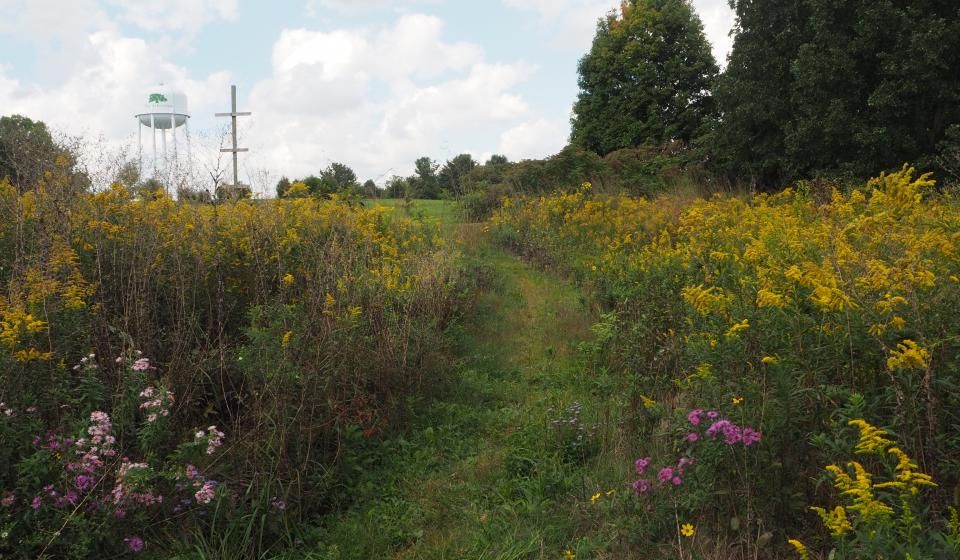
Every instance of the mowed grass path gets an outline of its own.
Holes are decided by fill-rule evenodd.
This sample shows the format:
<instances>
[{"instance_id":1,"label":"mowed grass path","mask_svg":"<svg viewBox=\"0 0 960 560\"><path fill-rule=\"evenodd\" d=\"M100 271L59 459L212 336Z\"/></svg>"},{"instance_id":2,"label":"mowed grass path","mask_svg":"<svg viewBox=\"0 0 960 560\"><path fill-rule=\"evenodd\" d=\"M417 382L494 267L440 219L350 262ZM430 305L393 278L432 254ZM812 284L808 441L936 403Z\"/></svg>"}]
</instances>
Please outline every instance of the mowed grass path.
<instances>
[{"instance_id":1,"label":"mowed grass path","mask_svg":"<svg viewBox=\"0 0 960 560\"><path fill-rule=\"evenodd\" d=\"M590 326L596 318L574 286L535 269L481 240L478 224L457 227L465 250L483 269L493 272L493 287L485 291L459 338L458 359L447 383L429 403L418 403L412 426L405 436L387 441L370 455L368 492L352 509L327 523L318 536L322 558L477 559L561 558L578 533L576 509L586 502L597 483L584 479L584 469L563 454L556 428L551 424L568 406L589 397L589 385L578 363L577 343L590 338Z\"/></svg>"}]
</instances>

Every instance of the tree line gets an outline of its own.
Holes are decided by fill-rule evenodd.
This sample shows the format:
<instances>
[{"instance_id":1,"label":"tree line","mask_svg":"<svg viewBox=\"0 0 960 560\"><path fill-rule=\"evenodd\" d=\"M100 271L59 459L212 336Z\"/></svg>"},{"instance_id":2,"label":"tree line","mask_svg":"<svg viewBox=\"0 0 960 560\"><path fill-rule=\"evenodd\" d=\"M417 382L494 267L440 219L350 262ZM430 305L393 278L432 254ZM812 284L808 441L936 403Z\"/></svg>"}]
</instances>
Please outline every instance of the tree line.
<instances>
[{"instance_id":1,"label":"tree line","mask_svg":"<svg viewBox=\"0 0 960 560\"><path fill-rule=\"evenodd\" d=\"M591 50L578 62L580 94L573 109L571 143L604 156L621 148L682 142L694 152L690 156L719 177L746 182L760 188L778 188L797 178L823 176L858 179L911 161L921 167L950 174L960 142L960 4L954 0L730 0L736 15L733 46L724 71L720 73L700 21L689 0L628 0L599 21Z\"/></svg>"}]
</instances>

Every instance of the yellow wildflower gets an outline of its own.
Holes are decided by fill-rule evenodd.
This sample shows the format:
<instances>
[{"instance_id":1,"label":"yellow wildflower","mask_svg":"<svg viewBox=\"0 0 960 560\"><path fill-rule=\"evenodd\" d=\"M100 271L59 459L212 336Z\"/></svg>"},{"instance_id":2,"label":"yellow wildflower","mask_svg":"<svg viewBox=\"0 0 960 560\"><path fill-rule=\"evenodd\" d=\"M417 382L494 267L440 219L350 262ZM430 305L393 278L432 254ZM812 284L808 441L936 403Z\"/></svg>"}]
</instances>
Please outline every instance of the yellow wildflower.
<instances>
[{"instance_id":1,"label":"yellow wildflower","mask_svg":"<svg viewBox=\"0 0 960 560\"><path fill-rule=\"evenodd\" d=\"M852 419L847 424L858 428L860 435L859 441L855 449L855 453L860 454L872 454L881 453L891 446L893 446L895 442L885 437L889 434L884 430L873 426L862 419Z\"/></svg>"},{"instance_id":2,"label":"yellow wildflower","mask_svg":"<svg viewBox=\"0 0 960 560\"><path fill-rule=\"evenodd\" d=\"M576 559L576 555L572 550L568 549L566 549L564 553L564 560L574 560Z\"/></svg>"},{"instance_id":3,"label":"yellow wildflower","mask_svg":"<svg viewBox=\"0 0 960 560\"><path fill-rule=\"evenodd\" d=\"M910 339L904 339L902 343L898 344L896 350L892 351L887 361L887 367L892 371L908 369L924 369L930 366L930 356L929 352Z\"/></svg>"},{"instance_id":4,"label":"yellow wildflower","mask_svg":"<svg viewBox=\"0 0 960 560\"><path fill-rule=\"evenodd\" d=\"M734 406L738 406L742 404L744 399L743 397L741 397L735 396L731 398L731 401Z\"/></svg>"},{"instance_id":5,"label":"yellow wildflower","mask_svg":"<svg viewBox=\"0 0 960 560\"><path fill-rule=\"evenodd\" d=\"M770 290L765 289L761 289L757 291L756 306L762 308L768 307L779 308L783 308L786 302L786 298Z\"/></svg>"},{"instance_id":6,"label":"yellow wildflower","mask_svg":"<svg viewBox=\"0 0 960 560\"><path fill-rule=\"evenodd\" d=\"M790 539L786 542L794 547L794 548L802 560L810 560L810 555L809 551L805 545L801 541L794 539Z\"/></svg>"},{"instance_id":7,"label":"yellow wildflower","mask_svg":"<svg viewBox=\"0 0 960 560\"><path fill-rule=\"evenodd\" d=\"M290 287L295 281L295 279L293 275L289 273L287 273L282 279L282 283L284 287Z\"/></svg>"},{"instance_id":8,"label":"yellow wildflower","mask_svg":"<svg viewBox=\"0 0 960 560\"><path fill-rule=\"evenodd\" d=\"M692 538L695 534L695 528L691 523L686 523L681 526L680 531L681 535L688 538Z\"/></svg>"},{"instance_id":9,"label":"yellow wildflower","mask_svg":"<svg viewBox=\"0 0 960 560\"><path fill-rule=\"evenodd\" d=\"M283 348L287 348L289 346L292 336L293 332L288 330L283 334L281 342Z\"/></svg>"},{"instance_id":10,"label":"yellow wildflower","mask_svg":"<svg viewBox=\"0 0 960 560\"><path fill-rule=\"evenodd\" d=\"M736 323L729 328L725 334L726 338L734 338L738 337L740 332L744 331L750 328L750 324L748 319L745 319L737 323Z\"/></svg>"},{"instance_id":11,"label":"yellow wildflower","mask_svg":"<svg viewBox=\"0 0 960 560\"><path fill-rule=\"evenodd\" d=\"M774 365L778 363L779 361L780 360L776 357L772 356L764 356L761 360L762 363L768 365Z\"/></svg>"},{"instance_id":12,"label":"yellow wildflower","mask_svg":"<svg viewBox=\"0 0 960 560\"><path fill-rule=\"evenodd\" d=\"M814 511L819 515L827 529L830 531L832 536L836 538L842 537L852 529L852 525L843 506L837 506L834 510L829 512L822 508L816 507L809 508Z\"/></svg>"},{"instance_id":13,"label":"yellow wildflower","mask_svg":"<svg viewBox=\"0 0 960 560\"><path fill-rule=\"evenodd\" d=\"M591 503L595 504L600 500L601 496L601 492L596 492L591 498Z\"/></svg>"}]
</instances>

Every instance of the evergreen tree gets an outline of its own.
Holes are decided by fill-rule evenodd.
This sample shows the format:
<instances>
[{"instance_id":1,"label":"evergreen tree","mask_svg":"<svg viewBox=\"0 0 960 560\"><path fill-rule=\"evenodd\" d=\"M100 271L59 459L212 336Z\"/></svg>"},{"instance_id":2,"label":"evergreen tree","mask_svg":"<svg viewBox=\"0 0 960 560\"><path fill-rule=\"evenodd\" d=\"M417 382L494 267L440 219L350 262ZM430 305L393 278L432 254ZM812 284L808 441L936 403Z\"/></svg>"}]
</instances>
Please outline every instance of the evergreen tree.
<instances>
[{"instance_id":1,"label":"evergreen tree","mask_svg":"<svg viewBox=\"0 0 960 560\"><path fill-rule=\"evenodd\" d=\"M629 0L623 2L619 14L612 13L599 20L592 48L581 60L578 67L580 92L574 107L570 142L603 155L618 149L646 144L661 144L673 141L691 142L713 113L710 91L718 70L700 20L687 0Z\"/></svg>"},{"instance_id":2,"label":"evergreen tree","mask_svg":"<svg viewBox=\"0 0 960 560\"><path fill-rule=\"evenodd\" d=\"M716 99L721 118L716 134L711 137L714 164L728 173L732 178L745 179L756 185L776 185L789 176L784 130L794 118L791 103L793 84L791 66L803 41L806 12L799 0L767 0L763 2L735 0L731 3L736 13L735 36L727 67L717 86Z\"/></svg>"}]
</instances>

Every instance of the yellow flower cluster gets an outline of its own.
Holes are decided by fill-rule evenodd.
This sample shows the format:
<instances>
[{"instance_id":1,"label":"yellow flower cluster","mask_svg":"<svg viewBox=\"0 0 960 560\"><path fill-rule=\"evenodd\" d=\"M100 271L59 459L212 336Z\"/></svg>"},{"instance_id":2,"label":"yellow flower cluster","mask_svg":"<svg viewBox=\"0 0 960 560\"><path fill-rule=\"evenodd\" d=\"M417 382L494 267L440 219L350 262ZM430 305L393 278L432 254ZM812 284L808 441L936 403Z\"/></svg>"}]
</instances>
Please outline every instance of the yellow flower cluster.
<instances>
[{"instance_id":1,"label":"yellow flower cluster","mask_svg":"<svg viewBox=\"0 0 960 560\"><path fill-rule=\"evenodd\" d=\"M777 194L761 194L749 200L723 195L701 200L668 195L652 201L619 195L609 196L581 189L569 193L509 199L487 224L495 238L519 250L570 268L576 275L616 295L640 298L645 294L627 292L643 278L659 278L658 288L682 282L676 292L691 312L690 323L713 348L745 343L737 336L748 327L760 333L788 324L800 333L817 339L816 347L834 346L837 360L861 356L866 367L885 362L891 372L930 368L933 358L931 349L951 326L931 322L945 320L938 310L960 303L960 258L960 201L944 195L927 196L933 183L927 175L916 177L915 169L905 166L846 194L835 190L826 204L789 189ZM768 354L782 348L756 348ZM836 372L848 366L837 364ZM759 361L763 353L751 357Z\"/></svg>"},{"instance_id":2,"label":"yellow flower cluster","mask_svg":"<svg viewBox=\"0 0 960 560\"><path fill-rule=\"evenodd\" d=\"M928 351L920 346L914 341L906 338L902 343L897 344L897 349L890 352L890 356L887 361L887 367L892 370L926 369L930 364L930 355Z\"/></svg>"},{"instance_id":3,"label":"yellow flower cluster","mask_svg":"<svg viewBox=\"0 0 960 560\"><path fill-rule=\"evenodd\" d=\"M5 283L0 300L0 350L22 362L53 359L58 351L38 335L71 322L74 328L105 310L123 314L141 324L159 311L150 307L161 302L181 301L212 286L238 310L279 298L290 304L318 305L327 316L346 323L358 321L368 309L403 308L423 281L435 287L443 286L450 268L437 223L404 218L383 207L367 209L311 198L292 198L288 200L245 200L219 205L180 203L159 192L150 194L135 193L119 184L100 192L74 195L67 200L53 180L21 194L0 180L0 205L6 218L0 222L0 278ZM289 330L280 341L284 348L296 338Z\"/></svg>"}]
</instances>

